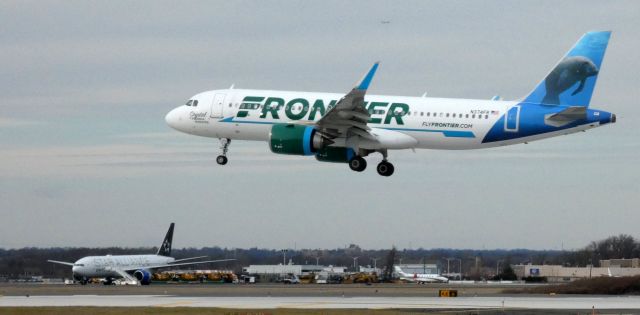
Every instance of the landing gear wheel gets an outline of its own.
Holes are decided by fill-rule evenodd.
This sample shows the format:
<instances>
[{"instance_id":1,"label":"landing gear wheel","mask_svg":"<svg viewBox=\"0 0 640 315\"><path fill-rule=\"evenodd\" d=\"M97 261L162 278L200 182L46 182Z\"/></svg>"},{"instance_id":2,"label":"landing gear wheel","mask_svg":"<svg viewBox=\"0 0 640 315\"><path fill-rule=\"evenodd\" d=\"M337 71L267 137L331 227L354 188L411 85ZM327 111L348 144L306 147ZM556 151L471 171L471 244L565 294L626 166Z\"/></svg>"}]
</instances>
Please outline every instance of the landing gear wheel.
<instances>
[{"instance_id":1,"label":"landing gear wheel","mask_svg":"<svg viewBox=\"0 0 640 315\"><path fill-rule=\"evenodd\" d=\"M220 165L224 165L227 164L228 160L226 156L222 155L220 155L216 158L216 162Z\"/></svg>"},{"instance_id":2,"label":"landing gear wheel","mask_svg":"<svg viewBox=\"0 0 640 315\"><path fill-rule=\"evenodd\" d=\"M359 156L356 156L349 161L349 167L354 171L361 172L365 170L367 165L366 160L363 158Z\"/></svg>"},{"instance_id":3,"label":"landing gear wheel","mask_svg":"<svg viewBox=\"0 0 640 315\"><path fill-rule=\"evenodd\" d=\"M222 154L217 157L216 161L219 165L223 165L227 164L228 160L226 156L229 147L231 142L231 139L227 138L222 138L220 139L221 143Z\"/></svg>"},{"instance_id":4,"label":"landing gear wheel","mask_svg":"<svg viewBox=\"0 0 640 315\"><path fill-rule=\"evenodd\" d=\"M377 169L378 174L382 176L391 176L394 172L394 165L386 161L383 161L378 164Z\"/></svg>"}]
</instances>

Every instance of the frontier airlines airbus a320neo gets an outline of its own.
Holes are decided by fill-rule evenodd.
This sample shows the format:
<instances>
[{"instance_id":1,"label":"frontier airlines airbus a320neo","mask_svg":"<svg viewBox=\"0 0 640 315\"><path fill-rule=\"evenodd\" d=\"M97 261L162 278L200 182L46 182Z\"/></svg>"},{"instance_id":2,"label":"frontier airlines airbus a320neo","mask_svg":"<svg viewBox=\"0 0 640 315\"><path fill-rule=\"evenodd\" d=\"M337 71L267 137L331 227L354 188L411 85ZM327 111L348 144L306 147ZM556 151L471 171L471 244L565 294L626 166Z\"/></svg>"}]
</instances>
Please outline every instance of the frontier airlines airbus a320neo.
<instances>
[{"instance_id":1,"label":"frontier airlines airbus a320neo","mask_svg":"<svg viewBox=\"0 0 640 315\"><path fill-rule=\"evenodd\" d=\"M587 32L528 96L515 101L460 99L372 95L365 94L378 67L377 62L347 95L326 93L236 89L215 90L199 93L188 100L186 104L174 109L165 116L167 124L177 130L188 134L221 139L223 153L217 157L217 163L223 165L227 163L226 155L232 139L241 140L267 141L273 153L295 155L311 155L321 162L347 163L352 170L360 172L367 168L365 157L374 152L382 153L383 159L377 166L377 172L383 176L393 175L394 167L388 160L389 150L416 149L478 149L522 143L586 130L617 121L615 115L605 111L588 108L611 33L610 31Z\"/></svg>"}]
</instances>

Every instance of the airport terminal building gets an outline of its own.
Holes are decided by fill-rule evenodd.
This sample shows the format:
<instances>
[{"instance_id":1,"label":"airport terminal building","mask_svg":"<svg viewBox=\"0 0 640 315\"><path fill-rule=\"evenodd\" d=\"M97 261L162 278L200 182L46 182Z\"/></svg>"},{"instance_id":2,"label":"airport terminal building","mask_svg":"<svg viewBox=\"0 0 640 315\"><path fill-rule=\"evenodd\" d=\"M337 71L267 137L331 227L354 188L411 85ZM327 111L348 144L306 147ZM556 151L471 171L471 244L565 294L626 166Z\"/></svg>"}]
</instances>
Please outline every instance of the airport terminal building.
<instances>
[{"instance_id":1,"label":"airport terminal building","mask_svg":"<svg viewBox=\"0 0 640 315\"><path fill-rule=\"evenodd\" d=\"M640 259L635 258L633 259L622 259L600 260L600 267L587 266L585 267L567 267L560 265L511 265L518 279L535 278L545 278L547 282L568 282L580 279L585 279L599 277L620 277L640 275Z\"/></svg>"}]
</instances>

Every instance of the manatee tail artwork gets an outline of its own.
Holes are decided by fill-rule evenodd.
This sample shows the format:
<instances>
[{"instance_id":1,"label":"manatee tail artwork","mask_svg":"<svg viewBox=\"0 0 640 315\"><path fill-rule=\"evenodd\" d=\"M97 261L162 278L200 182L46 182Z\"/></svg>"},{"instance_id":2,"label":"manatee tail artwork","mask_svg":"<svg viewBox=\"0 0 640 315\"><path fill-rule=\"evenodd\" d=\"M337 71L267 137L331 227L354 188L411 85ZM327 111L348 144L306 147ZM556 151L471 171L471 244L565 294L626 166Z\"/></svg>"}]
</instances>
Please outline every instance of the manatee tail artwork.
<instances>
[{"instance_id":1,"label":"manatee tail artwork","mask_svg":"<svg viewBox=\"0 0 640 315\"><path fill-rule=\"evenodd\" d=\"M550 105L581 106L588 107L591 99L596 82L610 37L611 31L595 31L585 33L572 48L558 63L546 77L536 87L529 95L525 97L523 103L530 103Z\"/></svg>"}]
</instances>

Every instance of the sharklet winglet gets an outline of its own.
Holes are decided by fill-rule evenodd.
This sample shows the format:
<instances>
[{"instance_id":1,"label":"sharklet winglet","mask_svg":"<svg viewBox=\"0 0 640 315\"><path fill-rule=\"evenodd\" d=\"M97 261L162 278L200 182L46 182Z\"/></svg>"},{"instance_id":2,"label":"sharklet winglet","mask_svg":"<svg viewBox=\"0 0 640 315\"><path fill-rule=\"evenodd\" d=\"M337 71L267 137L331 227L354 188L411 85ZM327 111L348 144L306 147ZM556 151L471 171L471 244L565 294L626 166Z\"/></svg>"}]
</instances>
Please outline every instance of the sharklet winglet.
<instances>
[{"instance_id":1,"label":"sharklet winglet","mask_svg":"<svg viewBox=\"0 0 640 315\"><path fill-rule=\"evenodd\" d=\"M369 71L362 79L359 83L357 87L358 90L367 90L379 65L379 61L376 61Z\"/></svg>"}]
</instances>

